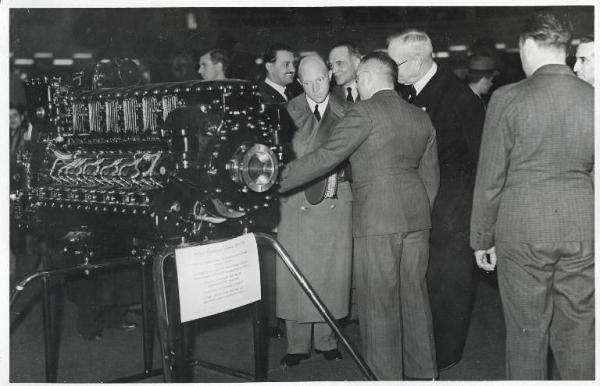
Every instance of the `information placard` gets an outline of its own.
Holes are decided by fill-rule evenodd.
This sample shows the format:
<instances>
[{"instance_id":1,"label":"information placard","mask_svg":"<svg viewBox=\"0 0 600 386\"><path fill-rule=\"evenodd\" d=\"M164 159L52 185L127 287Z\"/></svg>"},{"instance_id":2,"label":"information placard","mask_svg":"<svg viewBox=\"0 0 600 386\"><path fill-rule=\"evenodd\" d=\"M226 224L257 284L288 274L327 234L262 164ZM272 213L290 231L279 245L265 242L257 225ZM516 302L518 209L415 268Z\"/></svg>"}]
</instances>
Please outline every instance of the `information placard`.
<instances>
[{"instance_id":1,"label":"information placard","mask_svg":"<svg viewBox=\"0 0 600 386\"><path fill-rule=\"evenodd\" d=\"M175 255L180 301L181 322L185 322L216 314L248 304L261 299L260 277L258 251L254 235L250 233L233 239L221 242L197 246L175 249Z\"/></svg>"}]
</instances>

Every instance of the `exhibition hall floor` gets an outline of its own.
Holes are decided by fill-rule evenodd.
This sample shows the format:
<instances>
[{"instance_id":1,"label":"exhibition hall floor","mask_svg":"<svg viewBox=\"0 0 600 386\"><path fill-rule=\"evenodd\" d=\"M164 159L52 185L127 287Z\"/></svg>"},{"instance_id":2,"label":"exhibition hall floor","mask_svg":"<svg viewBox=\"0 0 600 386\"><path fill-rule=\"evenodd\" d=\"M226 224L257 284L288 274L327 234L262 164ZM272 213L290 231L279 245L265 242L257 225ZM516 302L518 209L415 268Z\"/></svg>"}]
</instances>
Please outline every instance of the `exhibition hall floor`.
<instances>
[{"instance_id":1,"label":"exhibition hall floor","mask_svg":"<svg viewBox=\"0 0 600 386\"><path fill-rule=\"evenodd\" d=\"M141 372L143 368L141 329L128 332L117 329L104 330L103 337L100 341L87 341L78 336L76 329L76 308L71 302L65 301L63 305L57 382L83 383L104 382ZM499 296L494 275L488 276L478 273L478 282L474 309L472 315L470 328L462 361L440 374L440 381L471 380L501 380L504 376L504 327ZM253 373L253 354L251 318L246 310L235 310L228 313L208 318L197 323L194 357L249 373ZM44 361L44 347L41 303L32 288L27 288L28 292L18 300L10 314L11 320L9 380L13 382L45 382ZM360 381L365 379L348 353L342 348L343 360L328 362L320 355L316 355L294 367L282 369L278 363L285 353L285 338L269 340L269 361L268 380L273 381ZM194 367L192 382L244 382L245 380L200 367ZM360 348L359 327L355 324L351 324L343 329L354 346ZM161 368L158 339L154 348L154 368ZM156 383L162 382L162 376L158 375L141 381Z\"/></svg>"}]
</instances>

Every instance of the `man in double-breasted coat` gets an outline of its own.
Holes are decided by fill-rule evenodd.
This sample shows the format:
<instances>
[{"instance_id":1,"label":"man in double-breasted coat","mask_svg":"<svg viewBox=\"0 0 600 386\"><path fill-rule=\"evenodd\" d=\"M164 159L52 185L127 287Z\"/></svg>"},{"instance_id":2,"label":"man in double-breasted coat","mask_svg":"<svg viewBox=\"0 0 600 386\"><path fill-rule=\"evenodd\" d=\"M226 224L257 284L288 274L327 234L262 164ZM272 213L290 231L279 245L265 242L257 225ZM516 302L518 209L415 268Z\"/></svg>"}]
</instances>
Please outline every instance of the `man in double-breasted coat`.
<instances>
[{"instance_id":1,"label":"man in double-breasted coat","mask_svg":"<svg viewBox=\"0 0 600 386\"><path fill-rule=\"evenodd\" d=\"M436 363L425 363L421 360L419 365L407 365L407 375L420 378L425 374L431 374L435 364L442 370L456 364L462 357L468 329L474 296L475 268L468 243L468 225L476 165L485 112L484 106L476 95L451 72L438 65L433 59L433 48L431 40L424 31L408 30L388 38L388 52L398 65L398 82L405 86L400 91L408 91L406 98L410 103L426 111L435 127L440 169L440 188L432 213L432 225L430 243L430 257L426 280L429 293L435 341ZM409 331L416 331L426 326L407 323L404 327ZM429 346L422 344L423 355L428 355Z\"/></svg>"}]
</instances>

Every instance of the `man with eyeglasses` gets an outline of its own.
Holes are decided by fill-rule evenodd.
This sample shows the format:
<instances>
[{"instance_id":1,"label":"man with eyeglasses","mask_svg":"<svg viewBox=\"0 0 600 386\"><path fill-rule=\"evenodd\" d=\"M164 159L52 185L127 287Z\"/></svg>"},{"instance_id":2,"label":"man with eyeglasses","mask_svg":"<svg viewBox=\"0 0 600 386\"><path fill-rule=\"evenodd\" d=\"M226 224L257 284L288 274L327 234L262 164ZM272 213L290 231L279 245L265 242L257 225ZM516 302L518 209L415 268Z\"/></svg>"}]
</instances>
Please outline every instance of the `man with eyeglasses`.
<instances>
[{"instance_id":1,"label":"man with eyeglasses","mask_svg":"<svg viewBox=\"0 0 600 386\"><path fill-rule=\"evenodd\" d=\"M416 360L412 355L416 348L409 346L425 344L410 331L404 333L402 326L405 321L416 318L418 323L431 325L431 317L410 314L404 306L404 301L426 301L417 293L411 293L407 282L424 275L425 266L418 262L428 261L429 245L430 211L438 191L439 177L435 131L427 115L421 110L405 102L393 89L397 76L397 67L386 53L374 52L362 58L357 73L357 82L361 101L350 106L325 143L313 151L288 164L282 175L281 192L289 191L328 173L349 157L352 169L354 261L357 265L357 282L359 322L364 358L379 380L402 380L404 364Z\"/></svg>"},{"instance_id":2,"label":"man with eyeglasses","mask_svg":"<svg viewBox=\"0 0 600 386\"><path fill-rule=\"evenodd\" d=\"M352 256L352 195L349 182L341 175L339 167L328 175L314 179L300 189L281 197L280 221L278 228L278 239L290 254L307 279L337 320L348 315ZM293 152L299 157L314 150L327 140L333 129L343 115L345 102L330 94L331 73L320 56L313 55L302 58L298 67L299 81L305 91L287 104L287 110L295 125L292 147ZM281 361L281 366L296 366L300 361L310 358L312 334L315 353L323 355L326 360L342 359L334 333L295 281L284 264L278 260L276 266L276 306L277 316L285 320L287 344L287 353Z\"/></svg>"},{"instance_id":3,"label":"man with eyeglasses","mask_svg":"<svg viewBox=\"0 0 600 386\"><path fill-rule=\"evenodd\" d=\"M408 30L388 38L388 52L398 67L398 82L403 85L404 95L409 102L427 112L436 130L440 169L440 191L432 212L431 251L426 280L431 304L438 368L443 369L450 367L461 359L466 338L474 294L475 270L468 239L470 212L478 152L485 113L484 107L476 95L450 71L438 65L434 60L431 40L426 33L416 30ZM406 366L406 375L419 378L426 374L428 378L436 364L418 361L422 366L413 368ZM419 332L423 336L427 336L426 326L406 323L406 331ZM423 344L421 358L427 358L432 350ZM425 309L415 309L414 313L425 313Z\"/></svg>"}]
</instances>

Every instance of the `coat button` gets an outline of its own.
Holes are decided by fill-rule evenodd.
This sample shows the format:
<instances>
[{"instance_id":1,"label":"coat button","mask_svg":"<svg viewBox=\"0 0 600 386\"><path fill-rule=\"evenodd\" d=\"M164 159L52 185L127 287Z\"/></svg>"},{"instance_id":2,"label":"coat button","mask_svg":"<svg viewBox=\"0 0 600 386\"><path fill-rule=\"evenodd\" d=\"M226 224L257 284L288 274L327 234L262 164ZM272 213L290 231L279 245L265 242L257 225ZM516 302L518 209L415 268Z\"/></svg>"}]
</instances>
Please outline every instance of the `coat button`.
<instances>
[{"instance_id":1,"label":"coat button","mask_svg":"<svg viewBox=\"0 0 600 386\"><path fill-rule=\"evenodd\" d=\"M330 208L334 209L332 208L335 208L335 204L331 204L330 207Z\"/></svg>"},{"instance_id":2,"label":"coat button","mask_svg":"<svg viewBox=\"0 0 600 386\"><path fill-rule=\"evenodd\" d=\"M300 209L300 210L305 211L307 208L305 206L301 206Z\"/></svg>"}]
</instances>

